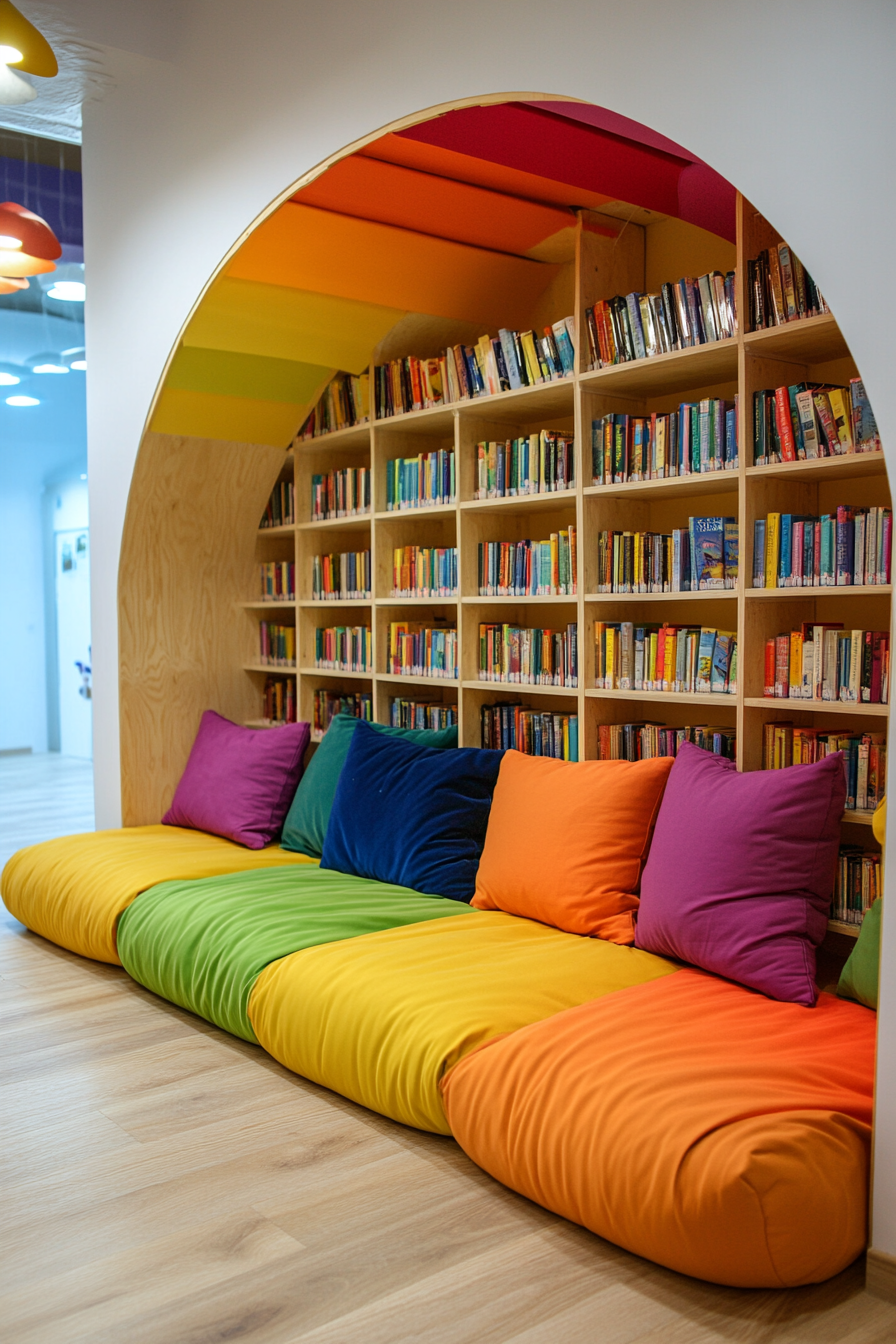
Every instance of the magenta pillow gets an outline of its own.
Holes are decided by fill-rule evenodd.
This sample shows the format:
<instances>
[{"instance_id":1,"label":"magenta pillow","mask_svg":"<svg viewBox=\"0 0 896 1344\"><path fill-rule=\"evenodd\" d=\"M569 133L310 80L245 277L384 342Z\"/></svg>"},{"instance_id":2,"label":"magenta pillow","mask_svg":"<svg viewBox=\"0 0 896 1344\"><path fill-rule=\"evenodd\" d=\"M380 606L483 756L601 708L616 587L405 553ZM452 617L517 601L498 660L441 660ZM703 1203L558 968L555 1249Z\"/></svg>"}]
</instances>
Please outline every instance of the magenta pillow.
<instances>
[{"instance_id":1,"label":"magenta pillow","mask_svg":"<svg viewBox=\"0 0 896 1344\"><path fill-rule=\"evenodd\" d=\"M309 723L290 724L267 730L244 729L210 710L203 714L197 735L171 806L162 819L164 824L185 827L223 836L251 849L260 849L278 837L302 774L303 759L311 736Z\"/></svg>"},{"instance_id":2,"label":"magenta pillow","mask_svg":"<svg viewBox=\"0 0 896 1344\"><path fill-rule=\"evenodd\" d=\"M685 961L781 1000L813 1006L816 1000L815 951L826 934L846 791L842 752L816 763L779 770L739 773L731 761L684 743L670 772L642 879L635 943L639 948Z\"/></svg>"}]
</instances>

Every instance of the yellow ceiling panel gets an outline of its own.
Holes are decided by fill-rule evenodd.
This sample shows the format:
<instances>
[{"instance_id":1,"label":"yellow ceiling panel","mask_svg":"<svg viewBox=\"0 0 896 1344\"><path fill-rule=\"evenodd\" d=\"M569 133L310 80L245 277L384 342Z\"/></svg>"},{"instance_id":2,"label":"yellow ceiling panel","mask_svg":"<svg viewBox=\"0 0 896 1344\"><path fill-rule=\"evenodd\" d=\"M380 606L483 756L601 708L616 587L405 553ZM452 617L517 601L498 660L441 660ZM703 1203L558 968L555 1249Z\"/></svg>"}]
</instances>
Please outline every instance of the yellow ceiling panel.
<instances>
[{"instance_id":1,"label":"yellow ceiling panel","mask_svg":"<svg viewBox=\"0 0 896 1344\"><path fill-rule=\"evenodd\" d=\"M317 397L304 406L287 403L172 389L167 389L162 392L150 425L152 431L174 435L266 444L287 448Z\"/></svg>"},{"instance_id":2,"label":"yellow ceiling panel","mask_svg":"<svg viewBox=\"0 0 896 1344\"><path fill-rule=\"evenodd\" d=\"M317 390L331 375L331 369L318 365L234 352L182 346L175 356L165 384L165 388L303 405L316 395Z\"/></svg>"},{"instance_id":3,"label":"yellow ceiling panel","mask_svg":"<svg viewBox=\"0 0 896 1344\"><path fill-rule=\"evenodd\" d=\"M214 284L190 322L183 340L184 346L227 351L288 360L360 373L367 367L374 347L405 314L405 310L282 286L225 276Z\"/></svg>"},{"instance_id":4,"label":"yellow ceiling panel","mask_svg":"<svg viewBox=\"0 0 896 1344\"><path fill-rule=\"evenodd\" d=\"M554 266L290 202L261 224L245 242L228 267L227 277L295 288L393 308L482 323L494 332L501 325L524 328L530 325L532 309L557 272Z\"/></svg>"}]
</instances>

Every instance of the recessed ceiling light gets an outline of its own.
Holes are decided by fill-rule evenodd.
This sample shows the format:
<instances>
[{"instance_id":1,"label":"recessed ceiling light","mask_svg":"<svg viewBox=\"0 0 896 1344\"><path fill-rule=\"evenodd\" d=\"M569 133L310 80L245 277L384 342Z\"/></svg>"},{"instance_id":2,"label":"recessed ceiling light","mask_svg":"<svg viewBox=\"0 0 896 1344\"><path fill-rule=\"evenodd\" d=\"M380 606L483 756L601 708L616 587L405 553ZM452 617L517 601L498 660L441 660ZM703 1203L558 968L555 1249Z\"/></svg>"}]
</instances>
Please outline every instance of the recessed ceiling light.
<instances>
[{"instance_id":1,"label":"recessed ceiling light","mask_svg":"<svg viewBox=\"0 0 896 1344\"><path fill-rule=\"evenodd\" d=\"M86 287L83 282L77 281L57 280L47 292L47 297L60 301L75 302L85 302Z\"/></svg>"},{"instance_id":2,"label":"recessed ceiling light","mask_svg":"<svg viewBox=\"0 0 896 1344\"><path fill-rule=\"evenodd\" d=\"M15 407L30 407L37 406L41 403L38 399L23 395L17 395L6 398L6 404Z\"/></svg>"},{"instance_id":3,"label":"recessed ceiling light","mask_svg":"<svg viewBox=\"0 0 896 1344\"><path fill-rule=\"evenodd\" d=\"M82 480L86 481L87 479L87 474L85 473L81 473L80 478Z\"/></svg>"},{"instance_id":4,"label":"recessed ceiling light","mask_svg":"<svg viewBox=\"0 0 896 1344\"><path fill-rule=\"evenodd\" d=\"M70 366L71 370L82 371L86 371L87 366L86 359L81 358L73 361Z\"/></svg>"},{"instance_id":5,"label":"recessed ceiling light","mask_svg":"<svg viewBox=\"0 0 896 1344\"><path fill-rule=\"evenodd\" d=\"M18 376L5 372L0 372L0 386L14 386L19 384L21 380Z\"/></svg>"},{"instance_id":6,"label":"recessed ceiling light","mask_svg":"<svg viewBox=\"0 0 896 1344\"><path fill-rule=\"evenodd\" d=\"M32 372L36 374L67 374L69 370L68 366L62 364L46 362L36 365L32 368Z\"/></svg>"}]
</instances>

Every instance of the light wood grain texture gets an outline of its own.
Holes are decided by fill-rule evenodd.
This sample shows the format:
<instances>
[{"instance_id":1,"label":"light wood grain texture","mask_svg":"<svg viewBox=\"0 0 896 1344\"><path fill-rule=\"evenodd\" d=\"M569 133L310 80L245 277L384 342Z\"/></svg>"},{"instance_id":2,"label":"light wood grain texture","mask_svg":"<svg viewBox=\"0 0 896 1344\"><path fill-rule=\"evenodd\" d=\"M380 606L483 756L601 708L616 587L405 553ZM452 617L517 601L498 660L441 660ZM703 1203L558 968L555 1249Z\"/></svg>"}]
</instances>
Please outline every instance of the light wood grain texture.
<instances>
[{"instance_id":1,"label":"light wood grain texture","mask_svg":"<svg viewBox=\"0 0 896 1344\"><path fill-rule=\"evenodd\" d=\"M896 1303L896 1258L884 1252L870 1248L867 1255L866 1287L870 1293L890 1303Z\"/></svg>"},{"instance_id":2,"label":"light wood grain texture","mask_svg":"<svg viewBox=\"0 0 896 1344\"><path fill-rule=\"evenodd\" d=\"M204 710L212 709L238 722L258 712L258 692L241 667L256 651L249 618L234 611L238 599L251 599L257 589L255 553L259 520L285 457L281 449L253 444L220 442L149 433L144 437L135 468L123 534L119 579L119 655L123 821L127 826L158 822L171 801Z\"/></svg>"},{"instance_id":3,"label":"light wood grain texture","mask_svg":"<svg viewBox=\"0 0 896 1344\"><path fill-rule=\"evenodd\" d=\"M864 1291L861 1262L825 1285L785 1293L728 1291L677 1276L627 1254L514 1195L474 1168L451 1140L406 1130L289 1074L256 1048L226 1035L135 985L120 968L83 961L28 934L5 913L0 920L0 1004L9 1028L0 1035L3 1215L0 1219L0 1316L4 1344L204 1344L236 1337L247 1344L481 1344L655 1344L820 1344L889 1344L896 1329L896 1308Z\"/></svg>"}]
</instances>

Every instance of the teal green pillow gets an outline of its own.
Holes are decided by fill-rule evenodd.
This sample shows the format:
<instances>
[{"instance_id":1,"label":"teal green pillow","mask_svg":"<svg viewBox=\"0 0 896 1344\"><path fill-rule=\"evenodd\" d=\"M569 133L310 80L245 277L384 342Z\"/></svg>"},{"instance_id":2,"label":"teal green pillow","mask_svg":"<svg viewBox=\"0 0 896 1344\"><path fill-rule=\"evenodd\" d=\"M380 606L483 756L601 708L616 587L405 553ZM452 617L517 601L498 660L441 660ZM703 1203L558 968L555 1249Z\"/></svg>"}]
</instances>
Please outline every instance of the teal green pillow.
<instances>
[{"instance_id":1,"label":"teal green pillow","mask_svg":"<svg viewBox=\"0 0 896 1344\"><path fill-rule=\"evenodd\" d=\"M302 777L282 830L281 848L318 858L321 856L337 785L359 719L347 714L336 714ZM402 729L373 723L377 732L436 748L453 748L458 746L458 731L456 726L441 730Z\"/></svg>"},{"instance_id":2,"label":"teal green pillow","mask_svg":"<svg viewBox=\"0 0 896 1344\"><path fill-rule=\"evenodd\" d=\"M842 971L837 990L839 996L853 999L876 1011L878 1004L879 963L880 959L880 932L882 901L879 897L873 903L864 917L856 944Z\"/></svg>"}]
</instances>

